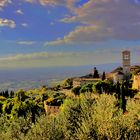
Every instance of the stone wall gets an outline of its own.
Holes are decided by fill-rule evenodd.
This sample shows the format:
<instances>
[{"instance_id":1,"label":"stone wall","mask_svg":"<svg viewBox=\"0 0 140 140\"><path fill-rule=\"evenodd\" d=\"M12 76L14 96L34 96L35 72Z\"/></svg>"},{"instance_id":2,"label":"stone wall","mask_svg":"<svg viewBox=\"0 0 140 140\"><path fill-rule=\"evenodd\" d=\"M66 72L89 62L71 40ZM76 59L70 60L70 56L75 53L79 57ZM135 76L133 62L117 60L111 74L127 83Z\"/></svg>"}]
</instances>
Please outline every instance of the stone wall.
<instances>
[{"instance_id":1,"label":"stone wall","mask_svg":"<svg viewBox=\"0 0 140 140\"><path fill-rule=\"evenodd\" d=\"M59 112L59 110L60 106L51 106L47 105L45 101L44 102L44 108L46 113L51 114L55 114Z\"/></svg>"},{"instance_id":2,"label":"stone wall","mask_svg":"<svg viewBox=\"0 0 140 140\"><path fill-rule=\"evenodd\" d=\"M139 90L140 92L140 75L134 75L133 80L132 88L135 89Z\"/></svg>"}]
</instances>

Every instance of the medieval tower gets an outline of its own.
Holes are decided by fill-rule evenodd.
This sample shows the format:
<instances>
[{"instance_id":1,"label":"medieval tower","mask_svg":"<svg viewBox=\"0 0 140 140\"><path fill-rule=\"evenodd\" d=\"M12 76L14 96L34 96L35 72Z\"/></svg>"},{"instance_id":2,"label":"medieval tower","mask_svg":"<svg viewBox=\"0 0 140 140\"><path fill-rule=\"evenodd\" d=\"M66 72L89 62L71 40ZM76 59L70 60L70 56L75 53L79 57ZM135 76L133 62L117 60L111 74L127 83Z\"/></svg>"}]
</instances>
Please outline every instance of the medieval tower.
<instances>
[{"instance_id":1,"label":"medieval tower","mask_svg":"<svg viewBox=\"0 0 140 140\"><path fill-rule=\"evenodd\" d=\"M122 52L122 58L123 72L124 74L129 73L130 73L130 51L126 50Z\"/></svg>"}]
</instances>

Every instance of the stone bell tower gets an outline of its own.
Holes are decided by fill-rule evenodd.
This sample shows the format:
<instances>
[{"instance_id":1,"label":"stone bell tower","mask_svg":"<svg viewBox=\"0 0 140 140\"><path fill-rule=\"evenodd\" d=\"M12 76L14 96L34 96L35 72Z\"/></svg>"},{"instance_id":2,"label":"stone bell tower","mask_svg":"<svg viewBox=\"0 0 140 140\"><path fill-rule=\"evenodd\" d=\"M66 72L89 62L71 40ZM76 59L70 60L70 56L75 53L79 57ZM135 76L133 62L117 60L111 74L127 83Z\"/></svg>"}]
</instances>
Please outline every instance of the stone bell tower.
<instances>
[{"instance_id":1,"label":"stone bell tower","mask_svg":"<svg viewBox=\"0 0 140 140\"><path fill-rule=\"evenodd\" d=\"M126 50L122 52L122 58L123 72L125 74L130 73L130 51Z\"/></svg>"}]
</instances>

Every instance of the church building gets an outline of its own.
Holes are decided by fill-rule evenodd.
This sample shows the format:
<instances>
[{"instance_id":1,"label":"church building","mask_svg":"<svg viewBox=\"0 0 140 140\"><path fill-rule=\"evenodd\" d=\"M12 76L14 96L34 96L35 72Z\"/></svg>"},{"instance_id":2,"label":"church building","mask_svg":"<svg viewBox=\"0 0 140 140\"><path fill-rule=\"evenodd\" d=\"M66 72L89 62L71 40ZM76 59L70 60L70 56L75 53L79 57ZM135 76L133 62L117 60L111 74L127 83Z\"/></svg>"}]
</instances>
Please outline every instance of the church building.
<instances>
[{"instance_id":1,"label":"church building","mask_svg":"<svg viewBox=\"0 0 140 140\"><path fill-rule=\"evenodd\" d=\"M131 60L130 55L130 51L128 50L124 50L126 51L122 51L122 69L120 66L120 68L115 70L111 73L113 73L113 79L114 83L121 82L124 78L125 75L129 75L130 74L130 70L131 64L130 65L131 61L130 63Z\"/></svg>"}]
</instances>

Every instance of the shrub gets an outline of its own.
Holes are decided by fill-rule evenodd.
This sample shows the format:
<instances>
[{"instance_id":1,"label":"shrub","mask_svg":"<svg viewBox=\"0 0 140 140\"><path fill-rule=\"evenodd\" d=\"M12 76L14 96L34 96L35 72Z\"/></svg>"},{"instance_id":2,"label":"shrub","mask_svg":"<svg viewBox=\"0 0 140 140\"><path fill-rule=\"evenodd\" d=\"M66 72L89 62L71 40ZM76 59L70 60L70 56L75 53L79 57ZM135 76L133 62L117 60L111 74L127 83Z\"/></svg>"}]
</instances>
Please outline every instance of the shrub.
<instances>
[{"instance_id":1,"label":"shrub","mask_svg":"<svg viewBox=\"0 0 140 140\"><path fill-rule=\"evenodd\" d=\"M77 87L76 87L72 89L72 93L74 93L76 95L80 95L80 91L81 87L79 86Z\"/></svg>"},{"instance_id":2,"label":"shrub","mask_svg":"<svg viewBox=\"0 0 140 140\"><path fill-rule=\"evenodd\" d=\"M9 115L2 115L0 118L0 138L3 140L9 139L12 140L130 140L140 140L140 100L129 99L127 100L126 111L125 113L117 106L118 102L114 95L109 95L105 94L97 95L89 93L85 94L80 94L80 96L72 97L67 97L62 105L61 105L59 114L53 115L55 114L49 115L40 115L40 117L36 118L36 122L32 124L32 118L33 112L29 112L27 118L21 117L17 117L10 119ZM30 103L30 109L34 106L34 102ZM35 108L36 110L36 103Z\"/></svg>"}]
</instances>

